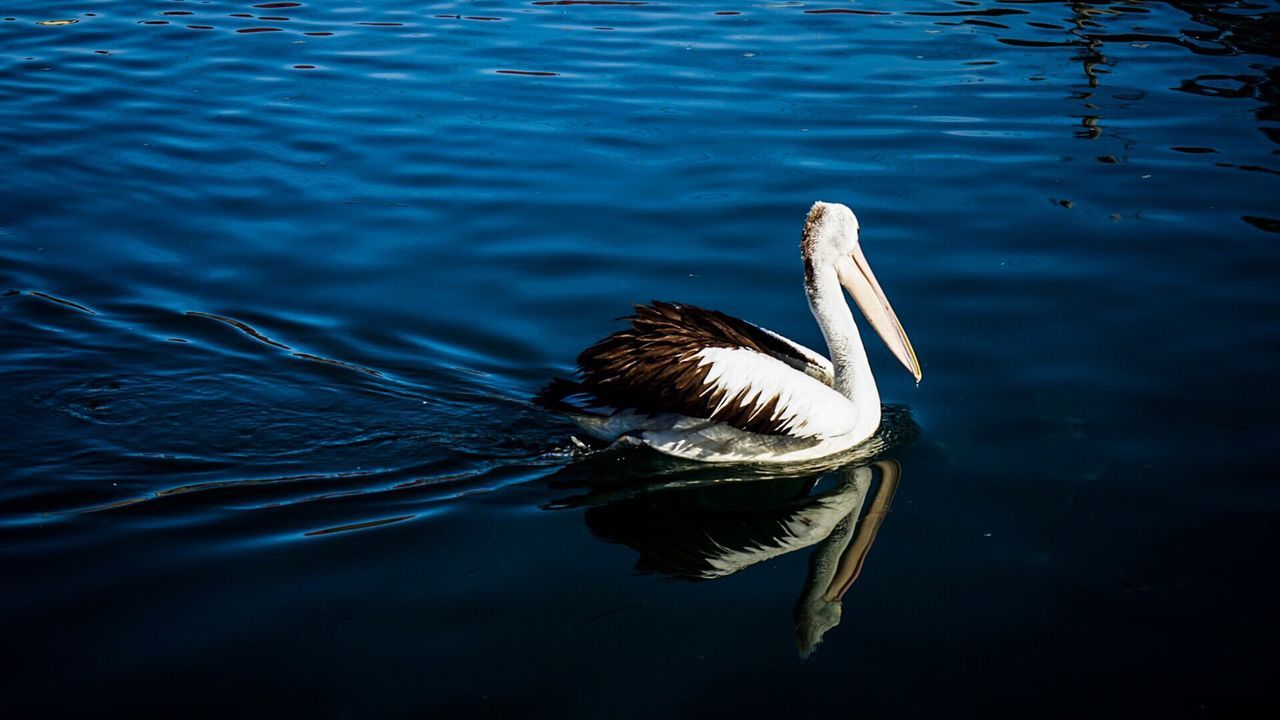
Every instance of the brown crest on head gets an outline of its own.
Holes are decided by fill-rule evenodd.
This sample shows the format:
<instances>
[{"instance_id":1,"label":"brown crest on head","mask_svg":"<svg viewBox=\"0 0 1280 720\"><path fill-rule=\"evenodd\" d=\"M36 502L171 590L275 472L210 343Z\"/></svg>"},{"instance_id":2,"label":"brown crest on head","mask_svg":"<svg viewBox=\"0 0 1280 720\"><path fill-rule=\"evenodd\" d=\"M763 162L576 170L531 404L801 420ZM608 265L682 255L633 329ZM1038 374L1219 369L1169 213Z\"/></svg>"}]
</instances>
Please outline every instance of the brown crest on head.
<instances>
[{"instance_id":1,"label":"brown crest on head","mask_svg":"<svg viewBox=\"0 0 1280 720\"><path fill-rule=\"evenodd\" d=\"M809 212L804 226L800 245L804 266L806 284L811 286L814 281L814 275L813 256L815 252L818 235L818 227L825 216L828 206L822 202L816 202Z\"/></svg>"}]
</instances>

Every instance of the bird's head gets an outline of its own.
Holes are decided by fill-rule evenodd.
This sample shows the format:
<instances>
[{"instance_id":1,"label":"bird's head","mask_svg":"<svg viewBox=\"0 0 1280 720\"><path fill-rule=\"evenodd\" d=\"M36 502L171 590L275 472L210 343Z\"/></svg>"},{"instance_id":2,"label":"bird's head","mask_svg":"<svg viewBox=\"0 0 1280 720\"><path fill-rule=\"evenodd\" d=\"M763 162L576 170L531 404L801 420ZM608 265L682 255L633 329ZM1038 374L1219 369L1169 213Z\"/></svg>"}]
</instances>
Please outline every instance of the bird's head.
<instances>
[{"instance_id":1,"label":"bird's head","mask_svg":"<svg viewBox=\"0 0 1280 720\"><path fill-rule=\"evenodd\" d=\"M856 303L873 327L895 356L913 375L918 382L922 376L921 368L909 339L883 292L860 247L860 227L856 216L851 209L842 204L818 201L813 205L807 217L801 243L807 282L813 286L819 273L832 272Z\"/></svg>"}]
</instances>

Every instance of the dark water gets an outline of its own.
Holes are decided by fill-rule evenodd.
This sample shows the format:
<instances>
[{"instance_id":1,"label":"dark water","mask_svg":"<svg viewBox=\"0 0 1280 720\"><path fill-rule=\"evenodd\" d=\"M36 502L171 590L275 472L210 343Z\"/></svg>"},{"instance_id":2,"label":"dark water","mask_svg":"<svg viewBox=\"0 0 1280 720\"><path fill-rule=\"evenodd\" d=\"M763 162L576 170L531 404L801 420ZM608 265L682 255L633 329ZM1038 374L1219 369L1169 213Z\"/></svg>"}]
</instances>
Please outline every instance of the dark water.
<instances>
[{"instance_id":1,"label":"dark water","mask_svg":"<svg viewBox=\"0 0 1280 720\"><path fill-rule=\"evenodd\" d=\"M723 4L536 2L407 3L15 2L0 15L0 597L5 662L0 703L22 716L92 710L417 718L442 710L597 717L1035 713L1124 708L1213 716L1265 702L1280 659L1276 361L1280 354L1280 4L1273 2L871 2ZM860 214L864 246L925 365L919 388L877 341L869 346L900 439L873 464L775 478L749 468L692 468L641 453L578 452L567 423L530 405L530 395L639 300L673 299L721 309L822 347L803 300L796 240L810 202L844 201ZM843 592L839 622L804 661L805 633L828 626Z\"/></svg>"}]
</instances>

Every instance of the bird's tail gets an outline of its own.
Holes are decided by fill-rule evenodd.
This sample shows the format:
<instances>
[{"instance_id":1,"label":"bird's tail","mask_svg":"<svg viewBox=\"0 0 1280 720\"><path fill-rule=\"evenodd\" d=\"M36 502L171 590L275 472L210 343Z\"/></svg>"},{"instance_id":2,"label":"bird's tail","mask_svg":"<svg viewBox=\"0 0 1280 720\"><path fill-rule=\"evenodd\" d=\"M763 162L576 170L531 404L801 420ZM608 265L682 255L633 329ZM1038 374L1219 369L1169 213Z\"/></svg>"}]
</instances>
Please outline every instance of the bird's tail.
<instances>
[{"instance_id":1,"label":"bird's tail","mask_svg":"<svg viewBox=\"0 0 1280 720\"><path fill-rule=\"evenodd\" d=\"M587 408L586 402L590 397L590 393L580 383L562 378L555 378L534 396L534 400L536 404L549 410L575 415L598 416L603 414Z\"/></svg>"}]
</instances>

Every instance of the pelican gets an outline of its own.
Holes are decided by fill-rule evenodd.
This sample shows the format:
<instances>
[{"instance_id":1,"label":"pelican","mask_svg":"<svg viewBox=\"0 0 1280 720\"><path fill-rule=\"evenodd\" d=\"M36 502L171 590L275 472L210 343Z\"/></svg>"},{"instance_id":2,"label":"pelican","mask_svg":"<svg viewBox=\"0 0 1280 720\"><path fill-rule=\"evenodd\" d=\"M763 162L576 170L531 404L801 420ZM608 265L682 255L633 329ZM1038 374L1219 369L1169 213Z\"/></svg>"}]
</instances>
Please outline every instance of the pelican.
<instances>
[{"instance_id":1,"label":"pelican","mask_svg":"<svg viewBox=\"0 0 1280 720\"><path fill-rule=\"evenodd\" d=\"M839 289L845 288L892 353L920 381L922 374L915 352L860 248L858 219L846 205L817 201L808 213L800 242L808 303L828 346L831 359L771 331L726 314L689 305L654 301L649 305L637 305L629 328L611 334L579 354L576 380L555 379L538 394L540 404L565 413L590 436L607 442L646 446L668 455L705 462L797 462L814 460L850 450L874 435L881 421L880 396L854 318Z\"/></svg>"}]
</instances>

